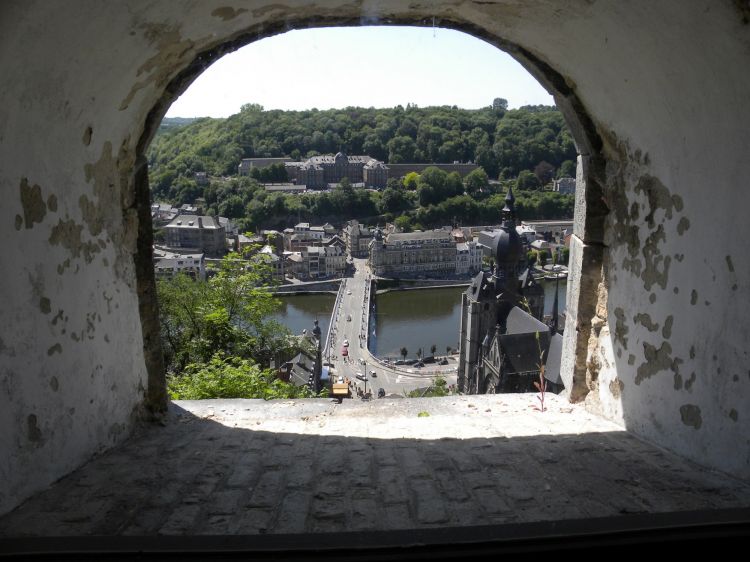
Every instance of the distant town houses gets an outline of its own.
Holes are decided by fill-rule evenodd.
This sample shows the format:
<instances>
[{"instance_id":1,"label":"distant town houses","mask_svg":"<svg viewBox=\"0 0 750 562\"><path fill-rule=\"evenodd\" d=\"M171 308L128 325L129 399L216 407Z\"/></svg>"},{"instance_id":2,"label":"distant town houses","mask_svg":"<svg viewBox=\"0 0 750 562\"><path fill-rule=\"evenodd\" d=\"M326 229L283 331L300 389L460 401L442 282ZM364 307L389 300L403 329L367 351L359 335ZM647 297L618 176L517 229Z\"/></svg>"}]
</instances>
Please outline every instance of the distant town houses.
<instances>
[{"instance_id":1,"label":"distant town houses","mask_svg":"<svg viewBox=\"0 0 750 562\"><path fill-rule=\"evenodd\" d=\"M570 177L565 177L553 180L553 185L552 190L559 193L564 194L575 194L576 190L576 178Z\"/></svg>"},{"instance_id":2,"label":"distant town houses","mask_svg":"<svg viewBox=\"0 0 750 562\"><path fill-rule=\"evenodd\" d=\"M205 277L205 265L189 262L179 256L201 256L200 260L221 258L227 251L235 251L247 259L260 255L271 267L274 280L283 283L293 278L304 281L342 277L347 274L348 257L368 258L373 274L383 277L410 277L467 278L490 266L486 256L493 255L493 249L486 247L487 233L498 229L497 225L443 227L439 229L403 233L392 224L369 226L351 219L340 229L329 223L315 225L308 222L300 222L281 231L265 230L255 233L241 233L228 218L202 214L205 202L197 199L193 204L185 204L177 208L163 203L152 204L152 218L155 225L161 224L164 236L162 249L175 255L154 252L154 258L162 260L157 264L159 277L185 271L196 277ZM518 260L525 263L528 251L535 250L541 266L550 262L549 258L557 254L572 230L572 221L535 221L522 223L515 228L525 250ZM527 293L535 302L534 290L529 285ZM543 275L543 271L532 268L534 276Z\"/></svg>"},{"instance_id":3,"label":"distant town houses","mask_svg":"<svg viewBox=\"0 0 750 562\"><path fill-rule=\"evenodd\" d=\"M373 230L362 225L356 220L349 220L343 230L344 239L347 253L353 257L367 257L369 254L369 249L370 243L373 237Z\"/></svg>"},{"instance_id":4,"label":"distant town houses","mask_svg":"<svg viewBox=\"0 0 750 562\"><path fill-rule=\"evenodd\" d=\"M290 184L281 184L276 188L267 190L294 192L290 185L304 186L308 189L325 189L340 182L345 177L353 184L369 188L381 189L386 187L388 179L402 177L411 172L419 173L429 166L437 167L447 172L456 171L463 177L478 167L475 163L463 163L457 162L450 164L413 163L387 164L368 155L350 155L340 152L334 155L325 155L313 156L303 161L293 161L289 158L244 158L238 166L238 174L242 176L251 175L253 168L265 168L283 163Z\"/></svg>"},{"instance_id":5,"label":"distant town houses","mask_svg":"<svg viewBox=\"0 0 750 562\"><path fill-rule=\"evenodd\" d=\"M155 276L158 278L171 278L178 274L184 274L196 279L205 280L206 276L205 261L205 257L203 253L181 253L172 249L159 246L155 246L153 250L153 259Z\"/></svg>"},{"instance_id":6,"label":"distant town houses","mask_svg":"<svg viewBox=\"0 0 750 562\"><path fill-rule=\"evenodd\" d=\"M189 249L199 251L210 257L222 257L226 252L227 245L225 228L216 217L187 214L179 214L165 228L166 245L170 248Z\"/></svg>"},{"instance_id":7,"label":"distant town houses","mask_svg":"<svg viewBox=\"0 0 750 562\"><path fill-rule=\"evenodd\" d=\"M261 260L269 266L272 279L274 282L284 283L286 279L285 272L285 266L284 259L275 253L274 248L269 245L265 245L255 254L254 259Z\"/></svg>"}]
</instances>

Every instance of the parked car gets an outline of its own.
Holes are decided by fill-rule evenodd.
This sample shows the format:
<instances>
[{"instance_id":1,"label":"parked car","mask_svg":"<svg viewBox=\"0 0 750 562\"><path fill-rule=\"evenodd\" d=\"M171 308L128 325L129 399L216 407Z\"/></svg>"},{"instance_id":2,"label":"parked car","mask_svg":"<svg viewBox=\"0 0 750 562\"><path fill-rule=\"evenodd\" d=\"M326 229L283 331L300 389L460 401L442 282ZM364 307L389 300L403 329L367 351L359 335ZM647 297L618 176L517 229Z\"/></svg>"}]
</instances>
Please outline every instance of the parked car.
<instances>
[{"instance_id":1,"label":"parked car","mask_svg":"<svg viewBox=\"0 0 750 562\"><path fill-rule=\"evenodd\" d=\"M424 363L421 361L415 362L413 366L416 368L420 368L424 367Z\"/></svg>"}]
</instances>

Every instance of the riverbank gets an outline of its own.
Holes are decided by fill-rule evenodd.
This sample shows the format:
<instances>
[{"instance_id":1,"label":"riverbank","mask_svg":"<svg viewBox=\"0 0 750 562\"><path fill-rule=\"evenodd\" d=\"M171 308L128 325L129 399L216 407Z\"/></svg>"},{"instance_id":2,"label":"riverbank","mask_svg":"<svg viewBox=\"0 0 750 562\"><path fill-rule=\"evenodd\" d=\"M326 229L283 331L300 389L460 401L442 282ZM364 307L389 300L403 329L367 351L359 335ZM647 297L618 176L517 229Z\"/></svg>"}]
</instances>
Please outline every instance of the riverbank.
<instances>
[{"instance_id":1,"label":"riverbank","mask_svg":"<svg viewBox=\"0 0 750 562\"><path fill-rule=\"evenodd\" d=\"M375 294L382 294L393 291L415 290L441 288L453 288L466 287L470 285L471 279L461 280L463 279L412 279L390 278L374 278L373 282L377 288Z\"/></svg>"}]
</instances>

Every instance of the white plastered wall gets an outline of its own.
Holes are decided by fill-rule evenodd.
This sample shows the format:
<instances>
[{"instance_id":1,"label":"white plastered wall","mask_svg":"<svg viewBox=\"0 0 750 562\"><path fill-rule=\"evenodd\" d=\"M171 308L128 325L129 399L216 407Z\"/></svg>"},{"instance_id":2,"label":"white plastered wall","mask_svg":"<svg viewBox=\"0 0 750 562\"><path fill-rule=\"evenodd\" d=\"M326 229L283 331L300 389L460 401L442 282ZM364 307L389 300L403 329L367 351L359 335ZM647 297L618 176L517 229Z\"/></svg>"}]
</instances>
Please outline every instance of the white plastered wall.
<instances>
[{"instance_id":1,"label":"white plastered wall","mask_svg":"<svg viewBox=\"0 0 750 562\"><path fill-rule=\"evenodd\" d=\"M572 337L582 317L570 314L564 370L568 383L588 373L594 393L586 401L639 434L702 463L750 478L748 403L750 390L747 349L749 267L742 251L750 231L742 203L747 181L746 162L750 149L750 76L749 17L732 1L641 0L627 3L572 1L433 2L413 5L407 1L204 2L31 2L17 0L0 5L0 171L2 258L0 329L0 514L130 432L147 386L134 260L137 221L132 206L133 161L147 118L171 80L201 53L249 30L260 36L310 21L357 24L442 21L523 47L523 54L555 70L581 102L602 142L607 164L603 198L611 210L603 238L579 227L574 252L586 277L603 274L608 297L597 309L598 295L571 282L569 301L598 314L594 340L583 345ZM578 136L585 160L592 149ZM598 348L608 361L594 361ZM535 72L544 81L550 76L542 69ZM488 92L488 102L503 92ZM614 382L620 393L607 393Z\"/></svg>"}]
</instances>

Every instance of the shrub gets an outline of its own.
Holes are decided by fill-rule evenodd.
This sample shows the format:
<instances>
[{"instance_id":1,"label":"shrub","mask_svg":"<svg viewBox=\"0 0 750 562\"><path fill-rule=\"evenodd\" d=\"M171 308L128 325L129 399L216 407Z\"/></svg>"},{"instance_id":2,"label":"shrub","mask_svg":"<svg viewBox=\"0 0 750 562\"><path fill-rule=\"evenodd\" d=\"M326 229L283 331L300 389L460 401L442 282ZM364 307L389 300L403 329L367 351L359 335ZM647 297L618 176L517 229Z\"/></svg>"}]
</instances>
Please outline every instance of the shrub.
<instances>
[{"instance_id":1,"label":"shrub","mask_svg":"<svg viewBox=\"0 0 750 562\"><path fill-rule=\"evenodd\" d=\"M272 371L262 369L252 361L235 357L227 357L221 353L216 353L207 363L193 363L188 365L182 374L167 376L168 392L172 400L195 400L217 398L256 398L261 399L290 398L306 398L315 396L308 387L298 387L277 379Z\"/></svg>"}]
</instances>

